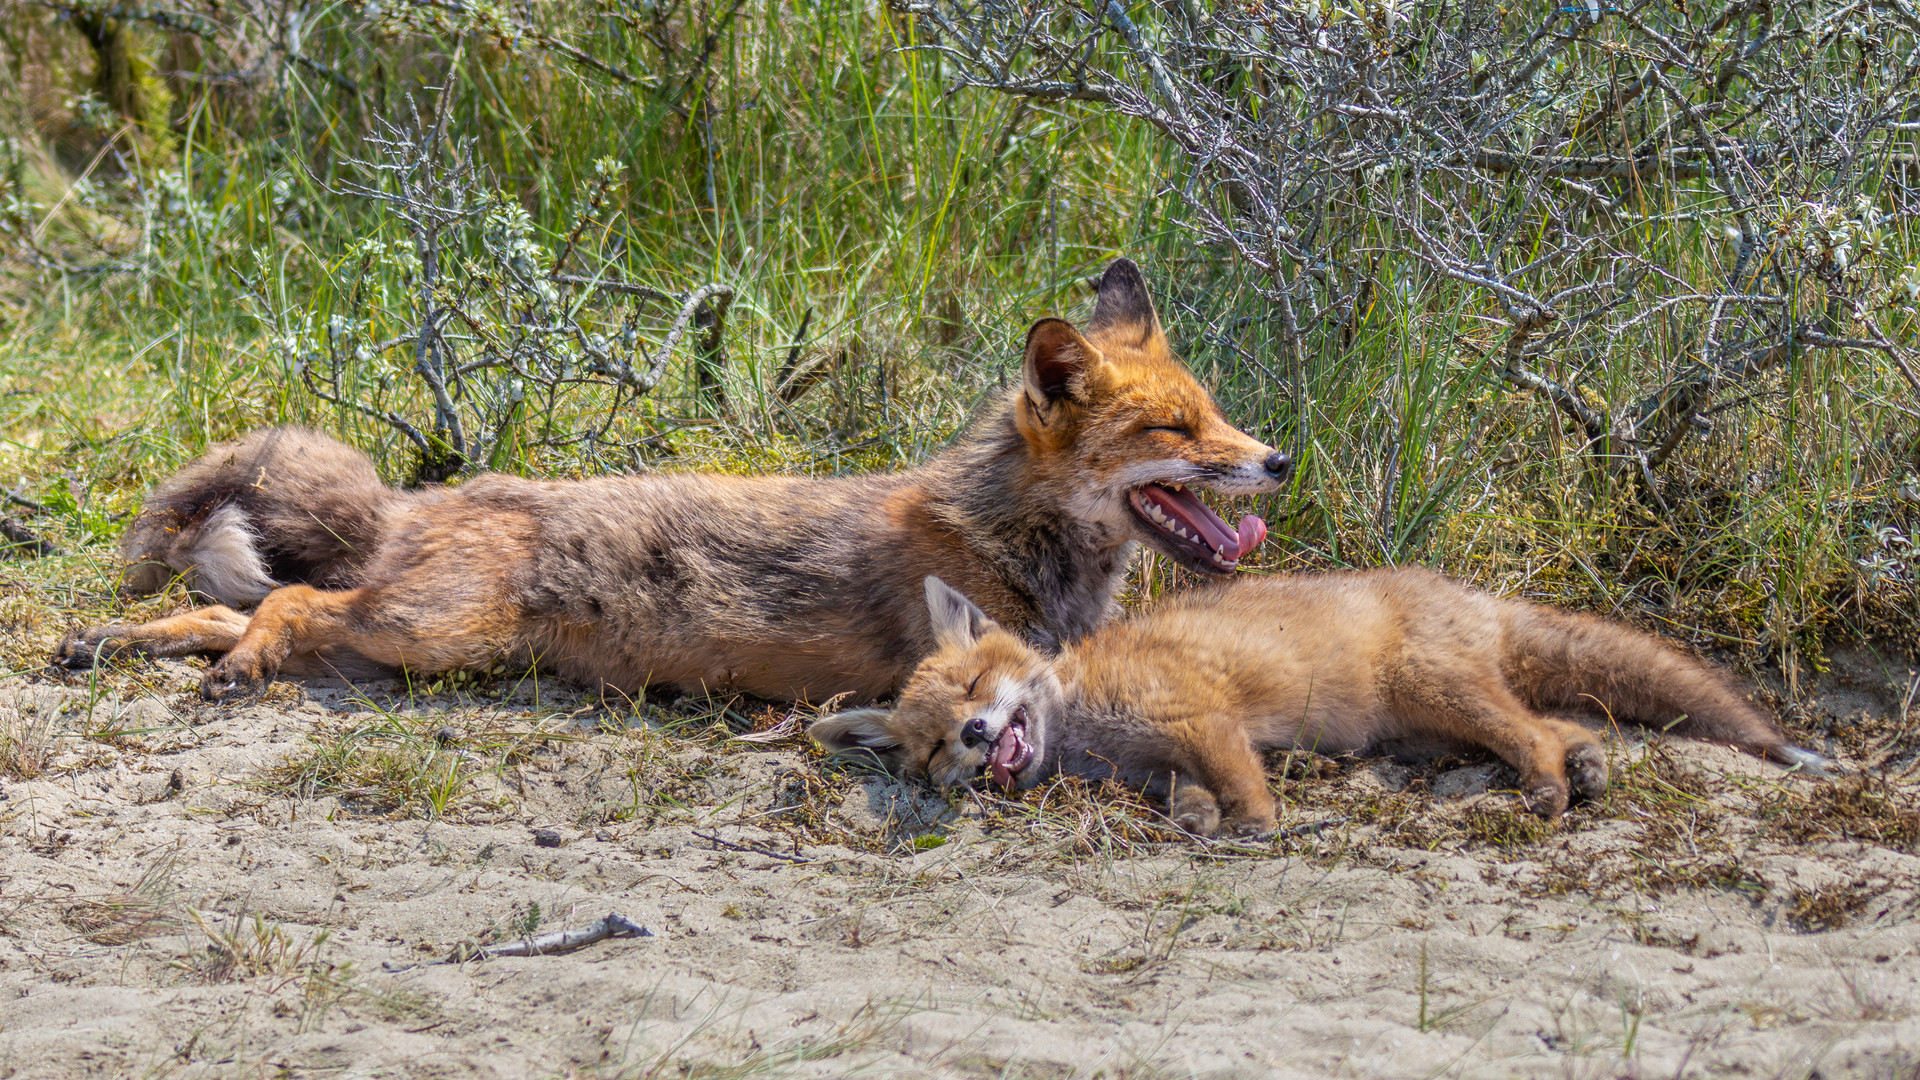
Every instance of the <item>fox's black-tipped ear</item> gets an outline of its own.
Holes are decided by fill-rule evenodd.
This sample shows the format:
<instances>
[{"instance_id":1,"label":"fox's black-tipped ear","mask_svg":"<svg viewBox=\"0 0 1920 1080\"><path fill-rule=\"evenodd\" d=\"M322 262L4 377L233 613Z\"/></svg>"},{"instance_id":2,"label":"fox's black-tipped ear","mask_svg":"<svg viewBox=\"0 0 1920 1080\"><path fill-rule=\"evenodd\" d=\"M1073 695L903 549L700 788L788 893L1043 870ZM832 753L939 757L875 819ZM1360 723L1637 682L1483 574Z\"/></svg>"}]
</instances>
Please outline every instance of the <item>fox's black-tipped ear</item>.
<instances>
[{"instance_id":1,"label":"fox's black-tipped ear","mask_svg":"<svg viewBox=\"0 0 1920 1080\"><path fill-rule=\"evenodd\" d=\"M1034 323L1027 336L1023 375L1026 392L1036 407L1044 411L1061 400L1087 401L1087 379L1094 366L1104 361L1101 355L1070 323L1058 318L1045 318Z\"/></svg>"},{"instance_id":2,"label":"fox's black-tipped ear","mask_svg":"<svg viewBox=\"0 0 1920 1080\"><path fill-rule=\"evenodd\" d=\"M1144 278L1132 260L1121 257L1110 264L1098 285L1095 309L1087 325L1088 333L1108 332L1129 327L1137 327L1142 339L1159 330L1159 321Z\"/></svg>"},{"instance_id":3,"label":"fox's black-tipped ear","mask_svg":"<svg viewBox=\"0 0 1920 1080\"><path fill-rule=\"evenodd\" d=\"M981 609L965 596L935 576L929 576L923 581L931 624L937 644L941 647L971 647L984 633L998 626Z\"/></svg>"},{"instance_id":4,"label":"fox's black-tipped ear","mask_svg":"<svg viewBox=\"0 0 1920 1080\"><path fill-rule=\"evenodd\" d=\"M808 735L829 752L836 754L857 750L866 750L879 754L898 749L899 742L888 725L891 714L887 709L865 708L847 711L818 719L809 726Z\"/></svg>"}]
</instances>

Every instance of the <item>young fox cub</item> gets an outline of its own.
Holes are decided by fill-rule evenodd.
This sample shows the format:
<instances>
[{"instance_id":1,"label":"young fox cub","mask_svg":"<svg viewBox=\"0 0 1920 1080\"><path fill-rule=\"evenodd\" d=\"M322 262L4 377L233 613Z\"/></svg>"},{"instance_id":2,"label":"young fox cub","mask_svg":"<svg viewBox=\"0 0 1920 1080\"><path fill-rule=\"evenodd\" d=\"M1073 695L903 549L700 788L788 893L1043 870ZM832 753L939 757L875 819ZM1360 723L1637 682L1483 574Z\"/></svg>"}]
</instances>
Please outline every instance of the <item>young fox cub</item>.
<instances>
[{"instance_id":1,"label":"young fox cub","mask_svg":"<svg viewBox=\"0 0 1920 1080\"><path fill-rule=\"evenodd\" d=\"M823 718L810 731L830 751L867 748L904 774L958 786L984 773L1005 787L1027 787L1060 772L1145 785L1169 800L1172 817L1191 832L1258 834L1273 830L1276 814L1259 753L1294 746L1330 754L1472 746L1491 750L1519 771L1527 804L1546 817L1561 814L1572 794L1598 796L1608 783L1607 759L1593 730L1537 710L1586 711L1723 743L1814 772L1828 764L1816 754L1787 745L1775 725L1745 700L1727 678L1647 635L1589 616L1498 598L1418 568L1243 580L1174 596L1143 614L1107 626L1047 659L1010 634L960 593L931 577L925 590L938 648L919 666L892 710L862 709Z\"/></svg>"},{"instance_id":2,"label":"young fox cub","mask_svg":"<svg viewBox=\"0 0 1920 1080\"><path fill-rule=\"evenodd\" d=\"M1191 489L1243 495L1274 490L1292 467L1286 456L1236 430L1171 352L1138 269L1122 258L1106 269L1085 334L1060 319L1040 319L1028 332L1022 379L991 402L957 445L919 468L889 475L830 479L675 474L542 482L493 473L447 489L410 492L385 487L365 456L311 430L265 430L214 450L157 488L123 540L131 592L154 592L177 573L219 605L136 626L98 626L71 634L54 659L75 668L122 649L161 656L224 652L203 678L207 698L259 693L277 674L351 674L484 668L503 658L633 694L652 684L819 701L845 692L862 701L892 693L934 643L922 601L922 578L937 573L965 589L1008 630L1046 647L1084 635L1109 616L1134 543L1143 540L1188 568L1225 576L1266 534L1256 516L1229 528Z\"/></svg>"}]
</instances>

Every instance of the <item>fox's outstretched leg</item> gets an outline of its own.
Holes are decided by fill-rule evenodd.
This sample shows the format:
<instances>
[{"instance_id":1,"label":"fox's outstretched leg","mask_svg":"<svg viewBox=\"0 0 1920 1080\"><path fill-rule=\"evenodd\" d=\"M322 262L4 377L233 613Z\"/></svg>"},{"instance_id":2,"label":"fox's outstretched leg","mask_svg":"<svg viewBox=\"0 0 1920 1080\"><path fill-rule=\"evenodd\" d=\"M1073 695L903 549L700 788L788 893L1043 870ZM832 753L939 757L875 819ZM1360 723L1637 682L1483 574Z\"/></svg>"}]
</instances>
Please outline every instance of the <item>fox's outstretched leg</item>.
<instances>
[{"instance_id":1,"label":"fox's outstretched leg","mask_svg":"<svg viewBox=\"0 0 1920 1080\"><path fill-rule=\"evenodd\" d=\"M1551 819L1564 812L1574 792L1589 797L1603 792L1609 779L1603 747L1591 732L1574 724L1548 719L1533 712L1496 678L1465 684L1448 673L1437 673L1439 678L1403 680L1395 689L1395 710L1407 725L1404 734L1434 736L1491 750L1520 773L1522 796L1532 811Z\"/></svg>"},{"instance_id":2,"label":"fox's outstretched leg","mask_svg":"<svg viewBox=\"0 0 1920 1080\"><path fill-rule=\"evenodd\" d=\"M51 663L72 670L86 670L99 661L130 656L170 657L226 652L235 646L248 626L248 617L225 606L217 604L137 625L113 624L90 627L69 633L56 649Z\"/></svg>"},{"instance_id":3,"label":"fox's outstretched leg","mask_svg":"<svg viewBox=\"0 0 1920 1080\"><path fill-rule=\"evenodd\" d=\"M340 591L324 591L301 585L282 587L267 596L227 655L208 669L202 681L202 695L211 700L258 695L291 660L310 670L328 650L344 649L373 664L425 673L482 667L511 649L522 621L501 596L480 592L449 596L428 580L408 587L372 586Z\"/></svg>"}]
</instances>

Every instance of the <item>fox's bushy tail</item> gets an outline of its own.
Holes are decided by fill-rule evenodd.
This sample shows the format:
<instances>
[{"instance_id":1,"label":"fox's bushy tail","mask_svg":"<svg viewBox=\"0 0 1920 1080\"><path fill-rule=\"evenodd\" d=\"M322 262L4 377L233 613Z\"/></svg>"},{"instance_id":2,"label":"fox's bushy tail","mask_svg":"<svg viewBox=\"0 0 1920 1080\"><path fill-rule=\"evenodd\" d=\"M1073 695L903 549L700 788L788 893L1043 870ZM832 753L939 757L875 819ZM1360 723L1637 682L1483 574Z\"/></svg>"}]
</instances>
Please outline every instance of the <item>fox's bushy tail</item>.
<instances>
[{"instance_id":1,"label":"fox's bushy tail","mask_svg":"<svg viewBox=\"0 0 1920 1080\"><path fill-rule=\"evenodd\" d=\"M190 587L233 607L250 607L279 585L298 582L322 587L346 587L377 543L383 511L408 495L383 484L366 455L320 433L296 426L259 430L232 442L219 444L153 489L120 545L129 564L124 589L137 595L158 591L175 575L184 575Z\"/></svg>"},{"instance_id":2,"label":"fox's bushy tail","mask_svg":"<svg viewBox=\"0 0 1920 1080\"><path fill-rule=\"evenodd\" d=\"M1782 763L1822 772L1830 765L1820 755L1789 745L1777 724L1749 701L1732 678L1649 635L1592 616L1517 603L1508 628L1508 681L1536 709L1564 708L1604 712L1619 720L1690 737L1734 746Z\"/></svg>"}]
</instances>

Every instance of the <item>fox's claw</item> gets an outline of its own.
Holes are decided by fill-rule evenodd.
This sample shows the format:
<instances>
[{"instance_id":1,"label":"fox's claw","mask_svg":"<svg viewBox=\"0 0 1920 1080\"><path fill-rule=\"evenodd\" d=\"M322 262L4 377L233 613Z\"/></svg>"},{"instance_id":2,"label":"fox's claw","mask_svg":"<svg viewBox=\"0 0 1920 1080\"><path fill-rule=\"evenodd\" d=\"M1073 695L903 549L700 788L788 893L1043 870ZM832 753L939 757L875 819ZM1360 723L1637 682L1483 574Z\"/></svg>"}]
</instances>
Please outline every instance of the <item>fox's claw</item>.
<instances>
[{"instance_id":1,"label":"fox's claw","mask_svg":"<svg viewBox=\"0 0 1920 1080\"><path fill-rule=\"evenodd\" d=\"M1265 839L1272 836L1278 829L1277 822L1271 815L1263 818L1251 817L1227 822L1223 831L1241 839L1254 840Z\"/></svg>"},{"instance_id":2,"label":"fox's claw","mask_svg":"<svg viewBox=\"0 0 1920 1080\"><path fill-rule=\"evenodd\" d=\"M1213 836L1219 831L1221 821L1220 810L1217 802L1211 793L1198 786L1185 786L1175 791L1169 811L1175 825L1198 836Z\"/></svg>"}]
</instances>

